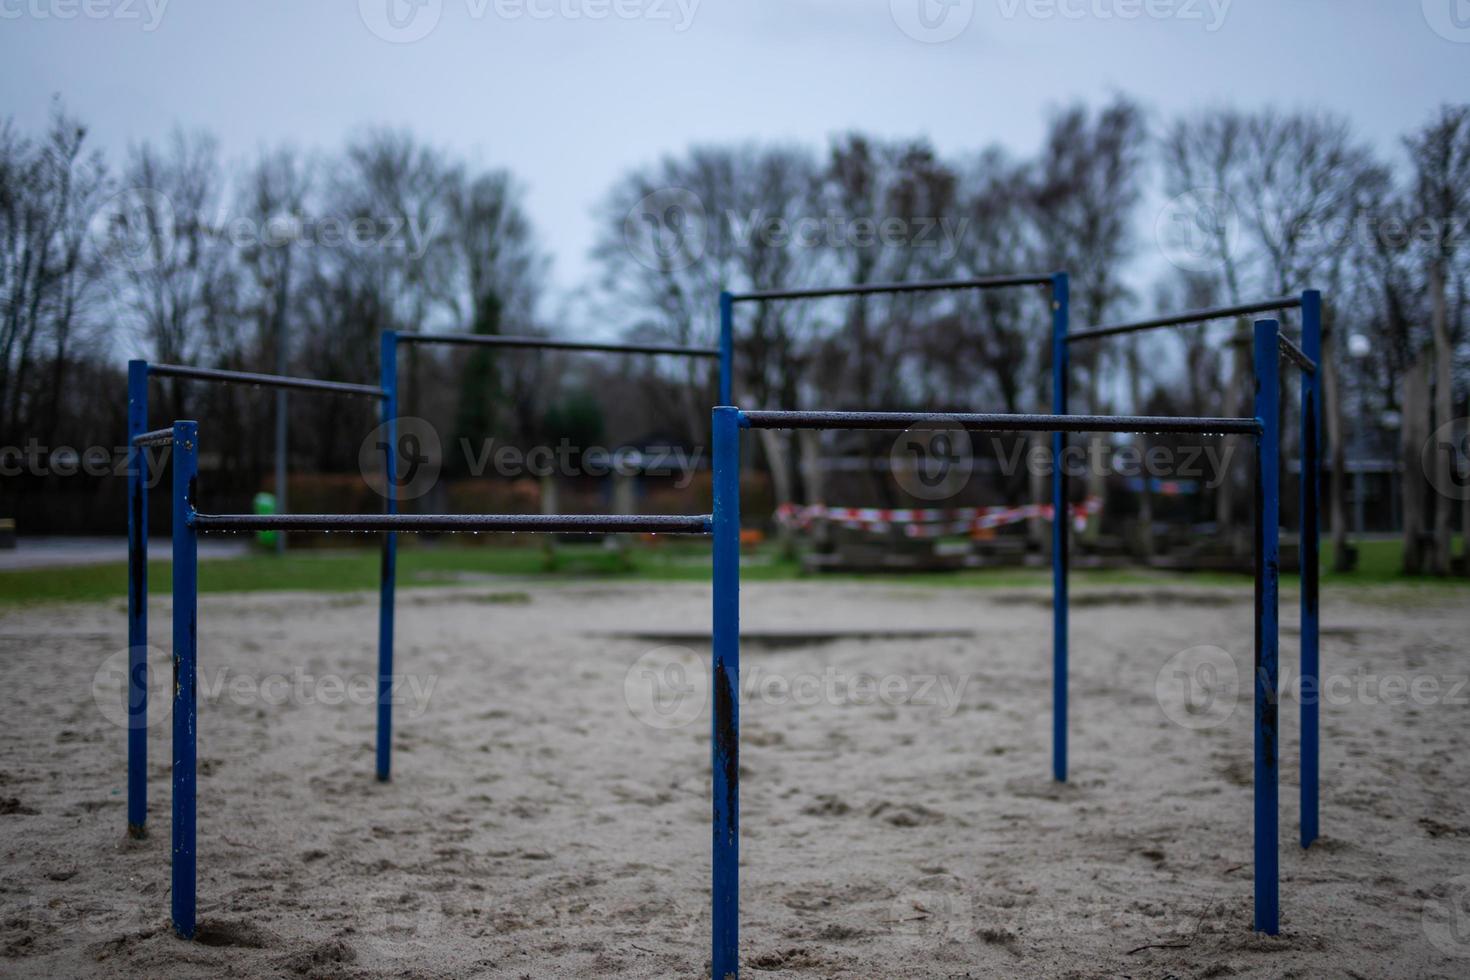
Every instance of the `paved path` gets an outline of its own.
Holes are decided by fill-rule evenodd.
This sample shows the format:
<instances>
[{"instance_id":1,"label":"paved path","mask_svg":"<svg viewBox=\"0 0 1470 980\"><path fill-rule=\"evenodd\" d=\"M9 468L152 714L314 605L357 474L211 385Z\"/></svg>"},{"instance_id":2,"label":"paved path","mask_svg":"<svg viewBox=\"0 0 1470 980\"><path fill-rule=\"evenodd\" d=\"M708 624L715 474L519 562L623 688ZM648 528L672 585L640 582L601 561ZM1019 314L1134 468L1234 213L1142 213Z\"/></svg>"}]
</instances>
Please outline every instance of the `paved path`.
<instances>
[{"instance_id":1,"label":"paved path","mask_svg":"<svg viewBox=\"0 0 1470 980\"><path fill-rule=\"evenodd\" d=\"M127 561L127 540L122 537L21 537L13 550L0 549L0 571L122 562ZM199 558L241 558L250 552L250 543L241 540L229 541L203 539L199 543ZM150 554L156 557L167 557L172 543L167 536L153 536L150 540Z\"/></svg>"}]
</instances>

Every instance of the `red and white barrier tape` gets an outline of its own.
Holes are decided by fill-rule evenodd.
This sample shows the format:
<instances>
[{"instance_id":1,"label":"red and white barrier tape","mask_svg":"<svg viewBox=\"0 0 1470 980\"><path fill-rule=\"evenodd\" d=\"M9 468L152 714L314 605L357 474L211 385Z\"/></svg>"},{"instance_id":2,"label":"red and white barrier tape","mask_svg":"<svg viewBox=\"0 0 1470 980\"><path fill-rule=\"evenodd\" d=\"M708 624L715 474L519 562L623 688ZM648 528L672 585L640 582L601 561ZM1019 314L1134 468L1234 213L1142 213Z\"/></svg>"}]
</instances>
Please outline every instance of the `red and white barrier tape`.
<instances>
[{"instance_id":1,"label":"red and white barrier tape","mask_svg":"<svg viewBox=\"0 0 1470 980\"><path fill-rule=\"evenodd\" d=\"M928 538L993 529L1034 519L1053 520L1053 505L1033 503L1016 507L992 507L939 509L935 508L901 509L830 507L820 504L801 506L786 503L777 509L776 518L782 524L804 530L817 520L827 520L849 529L886 533L897 525L907 537ZM1069 512L1078 531L1085 528L1088 516L1100 512L1102 504L1101 498L1091 497L1082 503L1070 505Z\"/></svg>"}]
</instances>

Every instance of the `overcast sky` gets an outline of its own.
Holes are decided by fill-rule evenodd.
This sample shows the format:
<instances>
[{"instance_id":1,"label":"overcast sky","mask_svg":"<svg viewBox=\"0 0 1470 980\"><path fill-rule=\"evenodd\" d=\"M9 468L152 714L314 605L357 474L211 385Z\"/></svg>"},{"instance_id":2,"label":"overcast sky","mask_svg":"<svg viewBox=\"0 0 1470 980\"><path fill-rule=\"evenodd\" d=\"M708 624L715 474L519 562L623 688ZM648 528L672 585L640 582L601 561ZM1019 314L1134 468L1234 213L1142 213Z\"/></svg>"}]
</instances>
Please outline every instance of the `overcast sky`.
<instances>
[{"instance_id":1,"label":"overcast sky","mask_svg":"<svg viewBox=\"0 0 1470 980\"><path fill-rule=\"evenodd\" d=\"M1424 121L1439 102L1470 100L1470 0L247 0L0 0L0 112L32 132L43 126L51 95L59 93L116 161L131 142L164 137L175 124L212 130L231 159L280 141L330 151L365 123L401 126L473 160L508 167L528 186L530 213L553 260L557 292L587 281L596 201L623 170L698 141L798 140L820 147L835 132L855 128L885 136L928 136L944 153L962 153L995 141L1023 154L1037 147L1048 111L1079 99L1094 103L1123 90L1164 114L1218 104L1328 107L1349 114L1363 135L1393 153L1400 134Z\"/></svg>"}]
</instances>

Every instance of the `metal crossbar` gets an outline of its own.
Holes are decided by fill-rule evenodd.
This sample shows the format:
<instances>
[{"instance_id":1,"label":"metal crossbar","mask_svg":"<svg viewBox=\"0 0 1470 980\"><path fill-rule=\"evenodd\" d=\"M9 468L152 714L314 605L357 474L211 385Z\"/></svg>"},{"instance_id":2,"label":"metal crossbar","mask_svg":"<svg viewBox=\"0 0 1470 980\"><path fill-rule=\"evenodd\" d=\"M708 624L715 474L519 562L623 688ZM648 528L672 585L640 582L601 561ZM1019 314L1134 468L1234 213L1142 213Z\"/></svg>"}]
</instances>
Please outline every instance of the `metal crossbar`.
<instances>
[{"instance_id":1,"label":"metal crossbar","mask_svg":"<svg viewBox=\"0 0 1470 980\"><path fill-rule=\"evenodd\" d=\"M990 432L1047 431L1146 433L1179 432L1254 434L1260 432L1260 423L1255 418L1231 418L947 413L803 411L750 411L741 413L741 427L757 429L844 429L901 430L913 427L954 425L969 431Z\"/></svg>"},{"instance_id":2,"label":"metal crossbar","mask_svg":"<svg viewBox=\"0 0 1470 980\"><path fill-rule=\"evenodd\" d=\"M1029 274L1025 275L1006 275L950 280L929 280L900 283L886 283L800 289L756 291L729 295L731 302L819 298L837 296L883 293L891 294L916 292L1000 288L1033 285L1050 285L1054 279L1052 274Z\"/></svg>"},{"instance_id":3,"label":"metal crossbar","mask_svg":"<svg viewBox=\"0 0 1470 980\"><path fill-rule=\"evenodd\" d=\"M1069 343L1084 340L1174 326L1185 325L1232 317L1290 309L1299 308L1303 302L1299 296L1285 296L1257 302L1200 309L1140 320L1092 327L1066 334L1065 340Z\"/></svg>"},{"instance_id":4,"label":"metal crossbar","mask_svg":"<svg viewBox=\"0 0 1470 980\"><path fill-rule=\"evenodd\" d=\"M582 341L530 336L466 334L462 333L422 333L404 332L397 334L397 339L402 343L436 344L517 348L538 348L631 354L667 355L717 359L722 355L718 348L662 344Z\"/></svg>"},{"instance_id":5,"label":"metal crossbar","mask_svg":"<svg viewBox=\"0 0 1470 980\"><path fill-rule=\"evenodd\" d=\"M140 433L131 439L132 445L141 447L163 445L171 443L174 434L172 427Z\"/></svg>"},{"instance_id":6,"label":"metal crossbar","mask_svg":"<svg viewBox=\"0 0 1470 980\"><path fill-rule=\"evenodd\" d=\"M420 515L416 514L207 514L195 512L190 519L190 525L201 531L221 530L240 531L383 531L425 532L512 531L571 533L659 533L700 535L709 533L712 519L707 515L540 515L481 514Z\"/></svg>"},{"instance_id":7,"label":"metal crossbar","mask_svg":"<svg viewBox=\"0 0 1470 980\"><path fill-rule=\"evenodd\" d=\"M149 375L178 377L259 386L359 395L381 399L386 397L384 390L376 386L343 382L244 372L179 365L148 363Z\"/></svg>"},{"instance_id":8,"label":"metal crossbar","mask_svg":"<svg viewBox=\"0 0 1470 980\"><path fill-rule=\"evenodd\" d=\"M1284 335L1280 335L1278 339L1281 353L1294 363L1303 371L1309 374L1315 374L1317 370L1317 363L1292 341Z\"/></svg>"}]
</instances>

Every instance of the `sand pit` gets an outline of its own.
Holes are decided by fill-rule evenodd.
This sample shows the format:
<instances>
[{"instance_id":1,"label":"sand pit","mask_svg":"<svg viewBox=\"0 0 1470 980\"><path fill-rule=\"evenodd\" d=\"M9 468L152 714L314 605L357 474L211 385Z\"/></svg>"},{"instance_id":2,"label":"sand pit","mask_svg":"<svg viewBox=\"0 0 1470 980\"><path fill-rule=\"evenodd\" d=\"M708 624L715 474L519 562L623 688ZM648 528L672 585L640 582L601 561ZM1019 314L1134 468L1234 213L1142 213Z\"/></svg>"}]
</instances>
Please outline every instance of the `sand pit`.
<instances>
[{"instance_id":1,"label":"sand pit","mask_svg":"<svg viewBox=\"0 0 1470 980\"><path fill-rule=\"evenodd\" d=\"M1296 701L1283 704L1282 936L1250 933L1251 706L1221 674L1250 665L1251 590L1143 589L1094 596L1080 589L1073 613L1072 782L1059 787L1049 777L1050 613L1046 591L998 592L819 583L747 586L745 624L784 641L749 645L744 664L742 959L750 977L1464 977L1470 973L1470 778L1465 597L1456 591L1342 590L1324 595L1323 665L1338 681L1323 709L1323 838L1307 853L1297 847ZM181 943L168 931L168 722L158 711L150 737L150 838L125 840L124 735L106 691L126 631L120 603L8 611L0 622L0 682L12 701L0 746L0 972L7 976L277 977L700 977L708 951L708 711L702 695L709 589L695 586L503 584L401 593L398 630L401 683L392 783L374 782L371 675L375 668L375 596L205 596L200 607L199 942ZM1295 676L1295 604L1283 597L1282 672ZM1185 703L1176 681L1181 665L1214 685ZM167 638L167 599L154 604L154 636Z\"/></svg>"}]
</instances>

